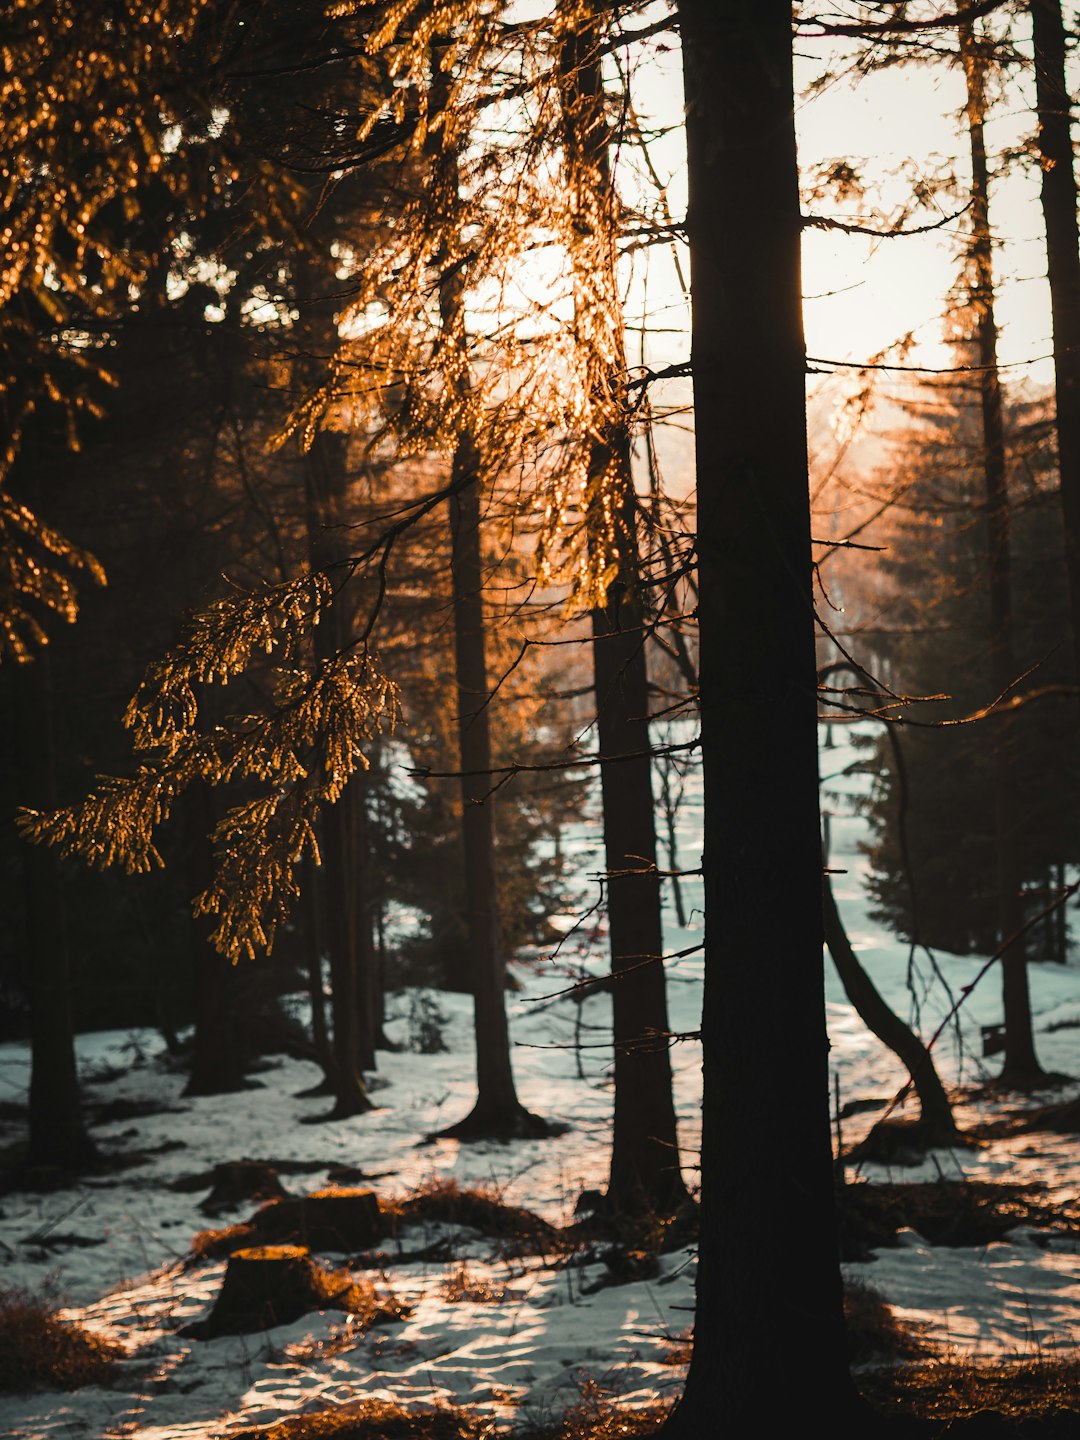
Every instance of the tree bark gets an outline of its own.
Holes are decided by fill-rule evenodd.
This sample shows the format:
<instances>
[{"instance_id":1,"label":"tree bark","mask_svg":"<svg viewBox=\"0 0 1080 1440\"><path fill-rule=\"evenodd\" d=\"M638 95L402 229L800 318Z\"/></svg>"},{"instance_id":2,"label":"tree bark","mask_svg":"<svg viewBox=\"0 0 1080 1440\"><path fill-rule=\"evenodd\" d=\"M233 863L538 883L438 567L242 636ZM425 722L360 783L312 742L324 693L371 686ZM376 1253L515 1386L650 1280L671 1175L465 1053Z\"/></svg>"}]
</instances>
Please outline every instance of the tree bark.
<instances>
[{"instance_id":1,"label":"tree bark","mask_svg":"<svg viewBox=\"0 0 1080 1440\"><path fill-rule=\"evenodd\" d=\"M230 962L216 950L210 939L210 924L205 916L191 916L190 933L194 959L195 1025L191 1066L185 1093L192 1096L230 1093L244 1088L244 1066L235 1031L233 971ZM214 871L212 836L215 821L212 795L208 784L196 782L183 797L188 889L192 898L206 890L212 882Z\"/></svg>"},{"instance_id":2,"label":"tree bark","mask_svg":"<svg viewBox=\"0 0 1080 1440\"><path fill-rule=\"evenodd\" d=\"M589 461L590 476L608 491L615 487L614 505L620 517L621 564L603 606L592 609L592 648L603 811L607 908L611 957L614 1064L613 1141L607 1200L613 1213L653 1210L670 1214L688 1198L681 1173L670 1060L660 888L650 761L649 698L642 597L637 585L637 522L625 393L619 382L626 360L621 350L609 358L607 374L597 377L596 412L609 411L603 431L593 439ZM588 286L600 289L611 309L613 326L621 343L615 261L614 191L609 160L609 132L604 112L600 45L606 31L600 12L564 38L558 56L567 169L575 196L575 226L593 240L605 274L580 277L578 299Z\"/></svg>"},{"instance_id":3,"label":"tree bark","mask_svg":"<svg viewBox=\"0 0 1080 1440\"><path fill-rule=\"evenodd\" d=\"M1065 35L1060 0L1031 0L1038 122L1038 143L1041 159L1041 200L1045 225L1053 333L1059 471L1076 673L1080 676L1080 231L1077 220L1077 195L1071 127L1071 100L1065 76Z\"/></svg>"},{"instance_id":4,"label":"tree bark","mask_svg":"<svg viewBox=\"0 0 1080 1440\"><path fill-rule=\"evenodd\" d=\"M505 1001L505 968L500 947L491 746L483 596L479 460L470 438L460 437L453 457L450 520L458 733L468 941L471 959L476 1041L477 1099L471 1114L442 1133L463 1139L545 1133L547 1125L520 1105L514 1082Z\"/></svg>"},{"instance_id":5,"label":"tree bark","mask_svg":"<svg viewBox=\"0 0 1080 1440\"><path fill-rule=\"evenodd\" d=\"M702 750L704 773L705 992L702 1025L704 1088L701 1166L701 1229L694 1346L685 1393L664 1432L668 1437L758 1434L764 1413L777 1434L799 1433L808 1416L822 1417L832 1433L845 1433L864 1413L847 1368L834 1202L824 999L820 837L817 786L816 690L801 304L799 191L794 129L791 4L786 0L679 0L686 94L692 303L692 353L697 466ZM777 1343L798 1336L784 1352L782 1387L777 1385Z\"/></svg>"},{"instance_id":6,"label":"tree bark","mask_svg":"<svg viewBox=\"0 0 1080 1440\"><path fill-rule=\"evenodd\" d=\"M1002 695L1016 680L1013 634L1009 504L1001 388L998 369L991 231L988 213L988 170L984 134L986 60L969 23L958 28L967 89L967 113L972 165L972 259L974 274L971 296L975 315L983 435L990 635L990 678L993 695ZM1017 780L1015 720L1005 717L992 722L994 804L999 943L1004 943L1020 929L1024 921L1020 851L1020 810ZM1024 940L1009 944L1001 957L1006 1044L1001 1083L1026 1088L1046 1078L1035 1054Z\"/></svg>"},{"instance_id":7,"label":"tree bark","mask_svg":"<svg viewBox=\"0 0 1080 1440\"><path fill-rule=\"evenodd\" d=\"M358 974L356 902L359 866L364 862L356 847L352 811L352 786L348 786L336 804L328 808L323 816L320 846L326 883L320 889L324 903L323 930L329 961L331 985L333 1110L330 1119L346 1118L372 1108L362 1079L361 1030L361 988ZM306 471L309 551L313 565L333 565L341 550L340 509L347 459L347 438L339 432L318 431L306 456ZM315 659L317 664L335 655L345 640L340 602L333 601L315 632Z\"/></svg>"},{"instance_id":8,"label":"tree bark","mask_svg":"<svg viewBox=\"0 0 1080 1440\"><path fill-rule=\"evenodd\" d=\"M449 514L457 712L467 924L475 1023L477 1098L471 1113L441 1133L464 1140L548 1133L549 1126L519 1103L513 1076L505 1001L506 972L500 947L491 744L489 720L481 520L482 459L472 433L458 434L452 460ZM441 259L444 268L439 278L440 319L445 335L464 348L465 269L458 258L447 253L448 242ZM459 170L456 152L439 137L432 155L431 187L439 219L450 236L459 190ZM431 84L433 105L437 113L447 105L447 82L440 63L440 42L432 46ZM450 384L468 387L466 357L462 354Z\"/></svg>"},{"instance_id":9,"label":"tree bark","mask_svg":"<svg viewBox=\"0 0 1080 1440\"><path fill-rule=\"evenodd\" d=\"M63 885L57 855L48 846L20 841L26 906L27 960L31 1014L31 1067L27 1166L71 1170L91 1165L99 1156L83 1122L78 1085L71 1000L69 959ZM33 661L17 668L14 683L21 803L39 809L56 809L55 755L53 729L53 700L49 656L42 650Z\"/></svg>"},{"instance_id":10,"label":"tree bark","mask_svg":"<svg viewBox=\"0 0 1080 1440\"><path fill-rule=\"evenodd\" d=\"M313 1046L325 1079L317 1089L332 1092L334 1088L332 1056L324 987L323 956L323 929L318 868L310 855L304 859L303 917L304 950L311 1010Z\"/></svg>"}]
</instances>

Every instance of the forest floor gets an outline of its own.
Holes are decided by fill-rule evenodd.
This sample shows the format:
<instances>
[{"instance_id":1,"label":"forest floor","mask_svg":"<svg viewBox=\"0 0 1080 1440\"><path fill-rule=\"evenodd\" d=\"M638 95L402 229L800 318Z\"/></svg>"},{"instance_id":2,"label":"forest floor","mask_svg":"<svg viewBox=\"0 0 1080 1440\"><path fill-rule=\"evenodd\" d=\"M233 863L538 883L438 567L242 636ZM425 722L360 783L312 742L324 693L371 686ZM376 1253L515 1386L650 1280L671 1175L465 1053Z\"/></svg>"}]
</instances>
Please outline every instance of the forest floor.
<instances>
[{"instance_id":1,"label":"forest floor","mask_svg":"<svg viewBox=\"0 0 1080 1440\"><path fill-rule=\"evenodd\" d=\"M569 1126L557 1139L467 1145L424 1137L467 1112L472 1097L470 1004L460 997L404 992L390 997L389 1035L404 1048L380 1054L371 1114L321 1125L328 1101L300 1095L319 1077L310 1062L273 1056L253 1089L222 1097L184 1098L184 1076L152 1030L83 1035L78 1050L94 1137L114 1159L111 1169L54 1190L8 1189L0 1198L3 1285L43 1296L64 1315L120 1349L108 1384L0 1395L0 1431L22 1440L235 1436L269 1424L281 1440L300 1416L360 1402L382 1413L380 1433L408 1435L407 1412L421 1405L465 1406L472 1425L526 1430L554 1425L569 1410L596 1417L610 1400L645 1412L679 1393L693 1303L693 1247L655 1229L630 1273L601 1238L532 1229L532 1241L497 1220L499 1206L456 1201L454 1184L568 1227L580 1192L604 1188L610 1135L609 997L598 991L580 1003L560 991L577 975L604 972L603 928L553 917L569 935L558 957L529 951L514 962L520 989L510 997L519 1092L529 1108ZM874 1285L938 1356L981 1363L1077 1358L1080 1284L1077 1190L1080 1134L1008 1131L1019 1112L1080 1095L1080 1081L1027 1098L983 1092L995 1062L982 1060L980 1027L1000 1021L999 976L991 970L935 1047L962 1126L983 1136L975 1146L931 1153L916 1164L847 1166L846 1190L862 1201L871 1182L890 1185L888 1224L845 1268L849 1277ZM332 1307L260 1333L199 1340L178 1331L206 1315L219 1291L226 1261L193 1254L195 1233L248 1220L252 1201L210 1216L202 1209L216 1164L239 1160L269 1161L292 1195L331 1185L371 1188L397 1217L377 1244L319 1259L374 1287L352 1313ZM981 968L978 958L914 954L870 920L863 892L865 824L853 806L869 781L849 768L859 757L846 743L821 752L837 897L858 953L893 1006L910 1015L913 985L924 1035ZM904 1078L898 1064L862 1026L828 966L828 1020L845 1147L864 1136ZM1048 1070L1079 1071L1080 967L1033 963L1031 981L1039 1054ZM685 1164L692 1184L700 1101L700 1049L686 1040L672 1048ZM26 1046L0 1046L0 1146L22 1135L28 1066ZM701 955L670 965L672 1028L689 1033L699 1024ZM700 795L690 775L680 823L681 864L693 868L700 845ZM687 927L668 925L667 948L680 951L700 940L699 894L686 882ZM568 852L582 877L598 870L594 826L585 826ZM428 1006L438 1007L444 1052L416 1053ZM951 1233L932 1217L968 1208L976 1221ZM447 1437L465 1433L450 1409L439 1423ZM767 1064L770 1021L761 1017L761 1055ZM757 961L768 965L768 929Z\"/></svg>"}]
</instances>

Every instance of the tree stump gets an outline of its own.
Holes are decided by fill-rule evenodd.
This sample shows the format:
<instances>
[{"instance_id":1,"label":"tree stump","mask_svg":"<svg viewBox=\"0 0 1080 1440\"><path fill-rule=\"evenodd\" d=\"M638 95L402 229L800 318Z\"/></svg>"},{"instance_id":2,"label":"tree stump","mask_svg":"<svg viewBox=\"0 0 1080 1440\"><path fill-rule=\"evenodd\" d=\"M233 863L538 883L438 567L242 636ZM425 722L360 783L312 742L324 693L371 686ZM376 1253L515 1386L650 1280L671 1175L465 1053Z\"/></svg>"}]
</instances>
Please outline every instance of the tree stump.
<instances>
[{"instance_id":1,"label":"tree stump","mask_svg":"<svg viewBox=\"0 0 1080 1440\"><path fill-rule=\"evenodd\" d=\"M214 1168L211 1192L200 1206L201 1212L214 1216L250 1201L264 1201L284 1197L286 1193L273 1167L265 1162L243 1160L219 1163Z\"/></svg>"},{"instance_id":2,"label":"tree stump","mask_svg":"<svg viewBox=\"0 0 1080 1440\"><path fill-rule=\"evenodd\" d=\"M219 1295L209 1315L203 1319L183 1328L180 1333L203 1341L226 1335L250 1333L290 1323L312 1310L326 1307L332 1301L334 1292L330 1277L312 1260L307 1248L283 1244L238 1250L229 1260Z\"/></svg>"},{"instance_id":3,"label":"tree stump","mask_svg":"<svg viewBox=\"0 0 1080 1440\"><path fill-rule=\"evenodd\" d=\"M251 1222L260 1238L270 1241L290 1241L318 1251L330 1250L344 1253L371 1248L385 1236L387 1228L375 1194L369 1190L331 1186L300 1198L288 1198L267 1204L258 1211Z\"/></svg>"},{"instance_id":4,"label":"tree stump","mask_svg":"<svg viewBox=\"0 0 1080 1440\"><path fill-rule=\"evenodd\" d=\"M373 1248L389 1233L389 1222L380 1209L376 1195L369 1190L332 1186L302 1197L287 1197L264 1204L247 1223L219 1231L206 1231L195 1237L194 1248L204 1258L233 1254L256 1245L299 1245L318 1251L350 1253Z\"/></svg>"}]
</instances>

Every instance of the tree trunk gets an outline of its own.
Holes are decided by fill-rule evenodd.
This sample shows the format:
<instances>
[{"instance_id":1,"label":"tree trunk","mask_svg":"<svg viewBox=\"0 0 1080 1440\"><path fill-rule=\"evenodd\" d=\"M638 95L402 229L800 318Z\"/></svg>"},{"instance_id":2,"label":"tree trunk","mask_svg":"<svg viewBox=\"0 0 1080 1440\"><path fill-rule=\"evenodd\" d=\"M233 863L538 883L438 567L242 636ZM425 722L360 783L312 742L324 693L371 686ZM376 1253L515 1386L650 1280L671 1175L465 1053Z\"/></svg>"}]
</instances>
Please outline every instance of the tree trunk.
<instances>
[{"instance_id":1,"label":"tree trunk","mask_svg":"<svg viewBox=\"0 0 1080 1440\"><path fill-rule=\"evenodd\" d=\"M986 57L981 53L970 23L958 29L967 89L967 115L972 161L972 259L975 273L972 290L980 380L987 528L991 690L1002 695L1016 679L1013 639L1009 506L1001 390L997 356L992 249L988 212L988 171L984 135ZM1024 921L1021 887L1020 812L1017 778L1015 721L1007 717L992 721L993 774L999 944L1018 932ZM1034 1049L1025 946L1022 938L1009 945L1001 957L1006 1044L1001 1083L1027 1088L1045 1078Z\"/></svg>"},{"instance_id":2,"label":"tree trunk","mask_svg":"<svg viewBox=\"0 0 1080 1440\"><path fill-rule=\"evenodd\" d=\"M77 1169L91 1164L99 1157L83 1123L77 1078L63 886L57 855L47 845L38 845L20 842L26 905L27 961L31 1010L31 1071L29 1095L29 1138L27 1162L30 1167ZM21 803L39 809L56 808L52 689L49 656L42 650L32 662L18 667L13 678L18 744Z\"/></svg>"},{"instance_id":3,"label":"tree trunk","mask_svg":"<svg viewBox=\"0 0 1080 1440\"><path fill-rule=\"evenodd\" d=\"M321 891L324 902L323 927L330 968L332 1029L332 1075L335 1101L330 1119L346 1118L372 1108L361 1075L360 1024L360 982L358 976L356 906L357 868L361 862L354 839L352 786L323 815L320 847L325 878ZM313 565L332 565L341 552L340 507L346 473L347 438L339 432L318 431L308 452L306 470L309 551ZM334 600L315 632L315 659L317 664L336 655L345 638L340 602Z\"/></svg>"},{"instance_id":4,"label":"tree trunk","mask_svg":"<svg viewBox=\"0 0 1080 1440\"><path fill-rule=\"evenodd\" d=\"M333 1067L324 988L323 957L323 929L318 868L309 854L304 861L303 912L303 931L305 959L312 1020L312 1039L318 1061L323 1071L326 1092L334 1092Z\"/></svg>"},{"instance_id":5,"label":"tree trunk","mask_svg":"<svg viewBox=\"0 0 1080 1440\"><path fill-rule=\"evenodd\" d=\"M842 1434L864 1414L847 1367L834 1201L824 1000L820 837L817 788L816 690L801 304L799 192L793 117L792 11L788 0L679 0L686 95L692 302L692 350L698 491L706 977L702 1027L704 1088L701 1166L701 1229L694 1346L685 1394L663 1433L670 1437L757 1434L764 1420L776 1434L799 1433L811 1416ZM787 1337L782 1377L777 1385L777 1348Z\"/></svg>"},{"instance_id":6,"label":"tree trunk","mask_svg":"<svg viewBox=\"0 0 1080 1440\"><path fill-rule=\"evenodd\" d=\"M194 962L195 1026L191 1067L185 1093L192 1096L230 1093L244 1088L244 1064L237 1042L234 1011L235 998L231 963L211 944L208 917L191 916L190 933ZM183 798L188 890L193 898L211 885L214 872L212 833L215 821L212 795L208 784L196 782Z\"/></svg>"},{"instance_id":7,"label":"tree trunk","mask_svg":"<svg viewBox=\"0 0 1080 1440\"><path fill-rule=\"evenodd\" d=\"M491 746L489 722L481 531L481 459L473 436L465 430L458 435L452 461L449 512L457 709L467 925L475 1024L477 1100L468 1116L442 1133L462 1140L549 1133L549 1126L520 1105L513 1077L505 999L505 968L500 948ZM464 347L465 270L460 260L444 252L439 280L440 319L445 333ZM457 155L442 132L435 139L430 186L449 232L460 187ZM432 45L431 90L436 114L447 105L447 84L438 53L441 41ZM450 382L468 393L467 357L462 354Z\"/></svg>"},{"instance_id":8,"label":"tree trunk","mask_svg":"<svg viewBox=\"0 0 1080 1440\"><path fill-rule=\"evenodd\" d=\"M670 1213L687 1199L681 1173L670 1059L662 924L648 722L649 698L642 599L636 587L637 523L625 395L619 386L625 355L613 352L597 382L596 408L607 424L591 443L589 474L607 491L617 487L614 503L620 518L621 565L603 606L592 609L593 656L602 793L612 987L614 1063L613 1143L607 1200L614 1213L648 1210ZM562 40L559 59L563 130L578 233L589 237L604 274L578 277L577 293L599 289L611 312L609 319L622 351L615 263L614 191L610 169L600 53L605 27L600 13Z\"/></svg>"},{"instance_id":9,"label":"tree trunk","mask_svg":"<svg viewBox=\"0 0 1080 1440\"><path fill-rule=\"evenodd\" d=\"M478 456L469 437L460 437L453 459L450 522L460 780L468 942L471 961L475 1019L477 1101L469 1115L443 1133L463 1139L545 1133L546 1125L523 1107L517 1097L511 1064L509 1032L505 1004L505 969L500 949L491 750L486 659Z\"/></svg>"},{"instance_id":10,"label":"tree trunk","mask_svg":"<svg viewBox=\"0 0 1080 1440\"><path fill-rule=\"evenodd\" d=\"M608 1202L616 1213L650 1208L669 1214L685 1201L672 1088L661 910L649 749L648 692L641 613L625 583L618 578L609 589L607 607L592 611L593 647L599 749L602 757L601 772L609 934L611 954L615 1097ZM619 760L630 753L640 758Z\"/></svg>"},{"instance_id":11,"label":"tree trunk","mask_svg":"<svg viewBox=\"0 0 1080 1440\"><path fill-rule=\"evenodd\" d=\"M1080 232L1077 221L1077 196L1071 128L1071 100L1065 76L1065 35L1060 0L1031 0L1038 120L1038 143L1041 156L1041 197L1045 228L1053 331L1059 471L1076 673L1080 677Z\"/></svg>"},{"instance_id":12,"label":"tree trunk","mask_svg":"<svg viewBox=\"0 0 1080 1440\"><path fill-rule=\"evenodd\" d=\"M349 794L352 845L353 913L355 927L358 982L358 1048L361 1068L368 1071L376 1069L376 1042L381 1024L380 978L373 929L373 911L370 892L371 857L369 842L367 772L362 770L352 779Z\"/></svg>"},{"instance_id":13,"label":"tree trunk","mask_svg":"<svg viewBox=\"0 0 1080 1440\"><path fill-rule=\"evenodd\" d=\"M830 878L826 874L823 887L825 940L849 1001L870 1031L899 1058L906 1068L920 1102L920 1138L928 1145L947 1145L957 1143L960 1138L948 1099L929 1051L918 1036L891 1010L860 963L844 928L835 899Z\"/></svg>"}]
</instances>

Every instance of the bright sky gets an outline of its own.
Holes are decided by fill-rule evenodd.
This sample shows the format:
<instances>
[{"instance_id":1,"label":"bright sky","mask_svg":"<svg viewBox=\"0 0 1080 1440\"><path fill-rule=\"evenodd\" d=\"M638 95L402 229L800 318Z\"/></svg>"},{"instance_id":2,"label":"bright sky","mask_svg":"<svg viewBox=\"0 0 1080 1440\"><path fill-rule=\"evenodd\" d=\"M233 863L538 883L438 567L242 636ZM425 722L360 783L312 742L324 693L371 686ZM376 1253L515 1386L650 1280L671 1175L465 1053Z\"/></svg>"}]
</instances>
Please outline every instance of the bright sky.
<instances>
[{"instance_id":1,"label":"bright sky","mask_svg":"<svg viewBox=\"0 0 1080 1440\"><path fill-rule=\"evenodd\" d=\"M917 343L906 363L934 366L953 363L943 341L942 317L958 271L960 222L926 235L880 240L808 228L804 246L805 320L809 355L840 360L865 361L913 330ZM853 83L840 78L815 97L798 101L797 120L800 160L805 177L827 159L846 158L861 170L869 191L867 204L876 204L887 219L909 199L913 180L930 180L952 167L964 192L969 176L968 140L959 123L965 83L959 69L940 62L890 68ZM1053 378L1050 363L1016 364L1049 354L1050 323L1037 173L1029 162L992 178L991 222L1000 241L996 255L1001 359L1011 380L1025 376L1044 385ZM685 214L685 162L679 123L682 101L678 42L672 39L665 53L632 57L638 104L657 123L674 129L653 147L655 168L670 182L671 211L678 220ZM1026 73L1008 79L988 118L986 132L993 176L1002 154L1033 132L1033 77ZM685 312L670 258L652 251L648 295L655 325L673 326L681 333L655 336L652 354L663 362L686 357ZM796 83L800 91L842 58L836 41L800 39ZM915 226L961 209L967 198L940 197L941 211L922 209L907 222ZM827 199L807 207L815 213L862 220L848 207ZM640 285L630 290L629 316L641 314ZM1029 50L1023 20L1017 23L1022 49Z\"/></svg>"}]
</instances>

